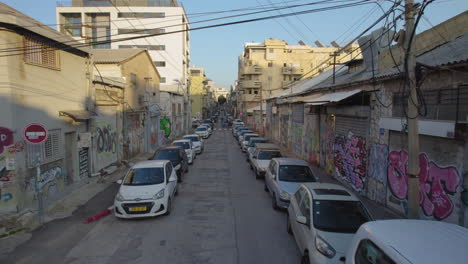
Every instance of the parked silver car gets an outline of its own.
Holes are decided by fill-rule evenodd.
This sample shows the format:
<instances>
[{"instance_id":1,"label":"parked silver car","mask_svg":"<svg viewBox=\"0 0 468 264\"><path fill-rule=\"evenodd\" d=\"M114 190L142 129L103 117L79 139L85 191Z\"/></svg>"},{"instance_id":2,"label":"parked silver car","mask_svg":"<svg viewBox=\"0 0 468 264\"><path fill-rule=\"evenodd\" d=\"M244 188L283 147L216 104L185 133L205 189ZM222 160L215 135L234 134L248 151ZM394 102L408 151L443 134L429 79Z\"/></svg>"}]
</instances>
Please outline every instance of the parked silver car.
<instances>
[{"instance_id":1,"label":"parked silver car","mask_svg":"<svg viewBox=\"0 0 468 264\"><path fill-rule=\"evenodd\" d=\"M204 142L202 138L199 135L195 134L191 134L183 136L183 139L188 139L192 141L192 146L194 150L197 154L201 154L203 152L204 148Z\"/></svg>"},{"instance_id":2,"label":"parked silver car","mask_svg":"<svg viewBox=\"0 0 468 264\"><path fill-rule=\"evenodd\" d=\"M293 158L276 158L272 159L266 172L264 189L272 195L272 207L276 210L281 208L284 209L288 208L290 200L290 196L297 191L297 190L302 183L311 182L317 182L318 178L312 174L312 170L308 163L302 160Z\"/></svg>"},{"instance_id":3,"label":"parked silver car","mask_svg":"<svg viewBox=\"0 0 468 264\"><path fill-rule=\"evenodd\" d=\"M249 156L248 160L250 164L250 168L254 171L257 179L264 177L269 164L273 158L277 158L282 157L279 147L273 144L264 143L257 144L253 153Z\"/></svg>"},{"instance_id":4,"label":"parked silver car","mask_svg":"<svg viewBox=\"0 0 468 264\"><path fill-rule=\"evenodd\" d=\"M259 134L255 133L248 133L243 136L243 141L241 142L241 146L240 146L243 152L247 152L246 151L248 147L247 146L249 142L250 139L252 138L259 137Z\"/></svg>"}]
</instances>

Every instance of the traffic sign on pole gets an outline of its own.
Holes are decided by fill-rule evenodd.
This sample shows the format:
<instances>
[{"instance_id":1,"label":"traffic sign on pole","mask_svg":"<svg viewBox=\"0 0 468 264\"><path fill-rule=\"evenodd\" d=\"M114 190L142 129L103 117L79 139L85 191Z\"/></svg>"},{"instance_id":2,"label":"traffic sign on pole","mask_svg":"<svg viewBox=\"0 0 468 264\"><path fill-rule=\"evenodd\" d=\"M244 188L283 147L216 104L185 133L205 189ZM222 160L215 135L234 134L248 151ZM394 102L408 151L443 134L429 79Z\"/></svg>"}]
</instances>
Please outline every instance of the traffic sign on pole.
<instances>
[{"instance_id":1,"label":"traffic sign on pole","mask_svg":"<svg viewBox=\"0 0 468 264\"><path fill-rule=\"evenodd\" d=\"M36 123L32 123L28 125L27 125L24 130L23 136L26 141L27 142L31 144L40 144L44 142L47 138L48 135L47 130L42 124Z\"/></svg>"}]
</instances>

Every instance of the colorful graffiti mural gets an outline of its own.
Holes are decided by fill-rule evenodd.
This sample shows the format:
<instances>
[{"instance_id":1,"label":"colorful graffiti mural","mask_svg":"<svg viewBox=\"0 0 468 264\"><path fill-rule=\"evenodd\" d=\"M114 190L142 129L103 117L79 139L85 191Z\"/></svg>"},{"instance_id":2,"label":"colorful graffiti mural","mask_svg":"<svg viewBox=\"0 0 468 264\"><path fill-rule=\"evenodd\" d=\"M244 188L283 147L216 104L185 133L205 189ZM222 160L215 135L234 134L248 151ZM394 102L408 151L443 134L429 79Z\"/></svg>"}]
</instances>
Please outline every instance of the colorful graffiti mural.
<instances>
[{"instance_id":1,"label":"colorful graffiti mural","mask_svg":"<svg viewBox=\"0 0 468 264\"><path fill-rule=\"evenodd\" d=\"M461 183L461 179L457 169L453 166L441 167L429 159L425 153L420 153L419 158L420 173L419 178L420 189L419 196L419 203L423 213L429 217L433 217L438 220L443 220L452 214L454 207L451 198L456 192ZM408 155L406 151L392 151L389 155L388 178L388 185L391 192L398 200L406 200L408 193L408 178L407 171Z\"/></svg>"},{"instance_id":2,"label":"colorful graffiti mural","mask_svg":"<svg viewBox=\"0 0 468 264\"><path fill-rule=\"evenodd\" d=\"M320 144L321 154L324 158L324 165L325 169L328 174L333 174L334 168L334 152L335 130L334 119L328 116L323 118L321 124L321 135Z\"/></svg>"},{"instance_id":3,"label":"colorful graffiti mural","mask_svg":"<svg viewBox=\"0 0 468 264\"><path fill-rule=\"evenodd\" d=\"M0 154L2 154L4 150L4 148L13 144L14 142L13 131L9 129L4 127L0 127Z\"/></svg>"},{"instance_id":4,"label":"colorful graffiti mural","mask_svg":"<svg viewBox=\"0 0 468 264\"><path fill-rule=\"evenodd\" d=\"M294 122L293 121L291 130L292 134L292 150L294 153L300 157L302 156L302 143L303 124L301 123L296 123Z\"/></svg>"},{"instance_id":5,"label":"colorful graffiti mural","mask_svg":"<svg viewBox=\"0 0 468 264\"><path fill-rule=\"evenodd\" d=\"M24 151L25 147L25 145L24 141L20 141L18 142L17 142L13 145L8 147L7 151L11 154L17 153L21 153L20 152Z\"/></svg>"},{"instance_id":6,"label":"colorful graffiti mural","mask_svg":"<svg viewBox=\"0 0 468 264\"><path fill-rule=\"evenodd\" d=\"M317 164L319 163L319 136L317 132L313 129L312 124L308 123L307 124L305 132L304 130L303 146L304 156L309 162Z\"/></svg>"},{"instance_id":7,"label":"colorful graffiti mural","mask_svg":"<svg viewBox=\"0 0 468 264\"><path fill-rule=\"evenodd\" d=\"M366 143L364 138L350 134L348 137L338 136L335 138L334 149L334 159L335 169L337 176L349 183L357 191L362 192L364 189L364 185L366 173L367 156Z\"/></svg>"},{"instance_id":8,"label":"colorful graffiti mural","mask_svg":"<svg viewBox=\"0 0 468 264\"><path fill-rule=\"evenodd\" d=\"M37 180L37 186L39 190L43 190L46 185L55 185L57 182L62 176L62 168L58 167L53 167L41 173L40 177Z\"/></svg>"},{"instance_id":9,"label":"colorful graffiti mural","mask_svg":"<svg viewBox=\"0 0 468 264\"><path fill-rule=\"evenodd\" d=\"M169 138L169 137L171 134L171 123L169 119L165 118L160 120L160 130L164 131L164 137Z\"/></svg>"}]
</instances>

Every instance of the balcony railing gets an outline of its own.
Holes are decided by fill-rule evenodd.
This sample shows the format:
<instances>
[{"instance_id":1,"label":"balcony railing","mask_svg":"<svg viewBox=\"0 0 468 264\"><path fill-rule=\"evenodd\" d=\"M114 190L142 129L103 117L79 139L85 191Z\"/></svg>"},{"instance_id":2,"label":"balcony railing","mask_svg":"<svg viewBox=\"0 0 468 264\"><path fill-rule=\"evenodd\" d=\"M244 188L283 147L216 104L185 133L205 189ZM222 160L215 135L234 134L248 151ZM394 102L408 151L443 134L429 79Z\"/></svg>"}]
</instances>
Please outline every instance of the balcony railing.
<instances>
[{"instance_id":1,"label":"balcony railing","mask_svg":"<svg viewBox=\"0 0 468 264\"><path fill-rule=\"evenodd\" d=\"M60 7L108 7L106 6L113 7L111 6L124 7L128 6L135 7L179 7L177 0L130 0L132 1L126 0L109 0L105 1L101 0L69 0L67 1L57 1L57 6Z\"/></svg>"},{"instance_id":2,"label":"balcony railing","mask_svg":"<svg viewBox=\"0 0 468 264\"><path fill-rule=\"evenodd\" d=\"M242 95L242 101L260 101L260 95L258 94L246 94Z\"/></svg>"},{"instance_id":3,"label":"balcony railing","mask_svg":"<svg viewBox=\"0 0 468 264\"><path fill-rule=\"evenodd\" d=\"M282 73L288 75L288 74L291 75L302 75L304 73L304 69L297 67L283 67L282 69Z\"/></svg>"},{"instance_id":4,"label":"balcony railing","mask_svg":"<svg viewBox=\"0 0 468 264\"><path fill-rule=\"evenodd\" d=\"M259 66L247 66L243 68L241 73L244 74L262 74L262 68Z\"/></svg>"},{"instance_id":5,"label":"balcony railing","mask_svg":"<svg viewBox=\"0 0 468 264\"><path fill-rule=\"evenodd\" d=\"M262 82L254 80L245 80L241 82L242 89L243 88L257 88L261 87L262 83Z\"/></svg>"}]
</instances>

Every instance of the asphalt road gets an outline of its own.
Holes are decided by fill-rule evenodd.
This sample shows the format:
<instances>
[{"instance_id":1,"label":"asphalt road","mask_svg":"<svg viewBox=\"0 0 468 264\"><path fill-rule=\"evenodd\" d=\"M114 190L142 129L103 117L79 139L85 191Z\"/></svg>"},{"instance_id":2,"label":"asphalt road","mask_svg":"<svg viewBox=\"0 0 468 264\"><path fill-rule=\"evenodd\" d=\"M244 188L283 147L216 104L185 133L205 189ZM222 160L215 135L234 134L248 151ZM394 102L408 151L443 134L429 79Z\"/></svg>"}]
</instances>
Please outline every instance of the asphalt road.
<instances>
[{"instance_id":1,"label":"asphalt road","mask_svg":"<svg viewBox=\"0 0 468 264\"><path fill-rule=\"evenodd\" d=\"M84 220L110 206L119 187L116 183L94 197L84 206L79 209L69 218L54 221L35 231L31 239L6 256L0 257L0 263L110 263L218 263L222 264L239 263L300 263L300 255L293 238L286 233L285 213L272 210L271 199L263 189L263 181L256 180L237 144L232 137L231 131L218 128L205 143L205 152L196 158L179 189L179 194L174 201L172 215L138 220L120 220L111 215L91 224L85 224Z\"/></svg>"}]
</instances>

